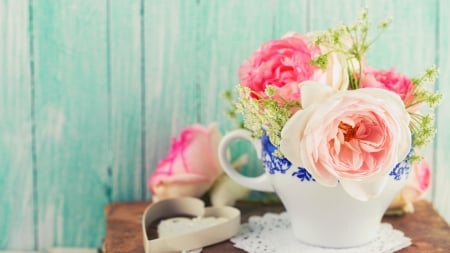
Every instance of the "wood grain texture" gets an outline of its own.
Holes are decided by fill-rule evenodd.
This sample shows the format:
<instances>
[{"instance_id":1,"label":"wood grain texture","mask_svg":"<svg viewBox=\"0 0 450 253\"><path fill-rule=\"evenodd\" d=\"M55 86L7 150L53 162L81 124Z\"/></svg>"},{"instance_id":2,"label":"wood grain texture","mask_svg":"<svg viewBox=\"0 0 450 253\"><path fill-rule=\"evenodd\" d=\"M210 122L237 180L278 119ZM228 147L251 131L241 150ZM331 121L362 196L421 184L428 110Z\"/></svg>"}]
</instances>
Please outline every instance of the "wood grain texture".
<instances>
[{"instance_id":1,"label":"wood grain texture","mask_svg":"<svg viewBox=\"0 0 450 253\"><path fill-rule=\"evenodd\" d=\"M314 1L302 1L304 0L289 1L277 0L274 9L275 10L274 21L273 28L274 26L274 37L281 37L290 32L305 33L309 32L310 22L310 2Z\"/></svg>"},{"instance_id":2,"label":"wood grain texture","mask_svg":"<svg viewBox=\"0 0 450 253\"><path fill-rule=\"evenodd\" d=\"M217 122L223 133L234 127L224 114L228 105L221 97L224 90L233 88L238 82L238 66L261 44L291 31L302 33L326 28L354 20L362 6L368 5L370 17L374 22L391 15L395 20L370 51L368 60L374 67L388 69L392 67L410 76L420 74L428 65L437 64L441 71L437 86L446 97L437 111L438 132L435 143L422 151L433 166L433 183L429 198L444 217L450 221L450 176L448 151L450 147L449 113L450 75L450 2L443 0L418 1L402 0L346 0L345 4L327 0L240 0L220 1L196 0L101 0L97 1L81 0L49 1L27 0L1 0L0 5L0 123L0 191L0 249L40 250L53 246L99 247L104 231L102 207L112 201L149 199L146 181L160 159L167 155L171 140L188 124ZM257 160L246 168L246 174L257 174ZM249 147L241 146L236 152L249 152Z\"/></svg>"},{"instance_id":3,"label":"wood grain texture","mask_svg":"<svg viewBox=\"0 0 450 253\"><path fill-rule=\"evenodd\" d=\"M32 134L31 103L31 81L29 43L29 22L28 2L24 0L0 1L0 50L0 181L0 249L30 249L34 247L34 222L33 217L34 213L33 190Z\"/></svg>"},{"instance_id":4,"label":"wood grain texture","mask_svg":"<svg viewBox=\"0 0 450 253\"><path fill-rule=\"evenodd\" d=\"M226 116L226 112L231 106L222 96L226 90L236 92L235 86L239 83L238 72L239 66L263 43L273 38L272 26L274 13L274 1L266 0L262 1L256 0L243 1L233 0L231 1L200 1L198 7L198 14L195 21L197 25L196 54L198 67L195 71L194 77L199 86L199 91L201 97L199 107L199 122L206 125L216 122L223 133L236 127L235 123ZM252 146L247 143L243 142L237 145L233 145L231 149L233 159L244 153L249 155L251 161L242 169L246 175L256 175L262 173L262 167ZM254 11L255 6L258 6L258 12ZM241 29L248 26L249 30Z\"/></svg>"},{"instance_id":5,"label":"wood grain texture","mask_svg":"<svg viewBox=\"0 0 450 253\"><path fill-rule=\"evenodd\" d=\"M400 253L440 253L446 252L450 247L450 242L448 239L450 235L450 228L443 218L439 216L430 203L424 200L415 203L416 211L414 214L409 214L401 216L388 216L383 218L383 222L391 223L394 228L401 230L412 240L412 245L397 252ZM142 228L140 222L143 212L150 202L123 202L110 204L105 209L105 216L107 227L107 232L103 248L104 253L144 253L144 249L142 241ZM266 213L279 213L284 211L284 208L278 204L251 203L245 202L238 202L236 206L241 212L241 222L247 222L250 216L260 216ZM245 251L234 247L230 240L207 247L205 247L202 252L223 252L236 253ZM149 230L150 238L156 238L156 226L152 225Z\"/></svg>"},{"instance_id":6,"label":"wood grain texture","mask_svg":"<svg viewBox=\"0 0 450 253\"><path fill-rule=\"evenodd\" d=\"M341 24L349 24L353 22L359 14L362 8L361 7L362 3L360 0L356 0L346 1L345 4L335 2L331 2L326 0L309 0L309 8L308 12L309 16L309 26L307 32L319 31L323 31L329 28L336 27Z\"/></svg>"},{"instance_id":7,"label":"wood grain texture","mask_svg":"<svg viewBox=\"0 0 450 253\"><path fill-rule=\"evenodd\" d=\"M172 137L176 138L181 129L190 124L200 122L199 109L201 97L200 86L196 78L196 72L203 67L198 65L196 42L197 38L197 27L195 21L199 13L196 0L178 0L170 1L146 0L144 5L145 51L145 90L141 91L145 93L145 159L146 173L142 181L146 179L155 168L158 161L167 155ZM147 197L151 195L147 192Z\"/></svg>"},{"instance_id":8,"label":"wood grain texture","mask_svg":"<svg viewBox=\"0 0 450 253\"><path fill-rule=\"evenodd\" d=\"M410 76L415 76L419 75L428 67L435 64L436 52L436 42L437 36L436 32L437 22L436 16L437 0L425 1L414 1L414 4L407 0L397 0L393 1L389 0L367 0L366 3L368 8L371 21L375 25L384 18L389 17L393 18L392 24L379 38L370 50L368 56L368 60L373 63L374 67L386 69L393 68Z\"/></svg>"},{"instance_id":9,"label":"wood grain texture","mask_svg":"<svg viewBox=\"0 0 450 253\"><path fill-rule=\"evenodd\" d=\"M141 77L143 64L141 60L142 51L141 38L141 0L112 0L108 0L109 4L109 60L109 65L110 119L109 125L110 133L109 137L112 163L108 172L111 179L111 201L141 199L146 190L142 176L143 167L142 136L142 110L143 102L141 98L143 94Z\"/></svg>"},{"instance_id":10,"label":"wood grain texture","mask_svg":"<svg viewBox=\"0 0 450 253\"><path fill-rule=\"evenodd\" d=\"M438 17L439 21L438 38L439 38L438 45L437 65L440 69L440 77L438 81L438 89L444 94L444 98L441 104L437 109L437 123L438 131L435 139L434 152L434 161L433 165L435 168L433 178L433 193L432 198L433 202L440 213L450 222L450 170L449 166L450 162L450 132L449 128L450 116L449 112L450 108L450 61L449 57L450 53L450 1L440 0L438 7Z\"/></svg>"},{"instance_id":11,"label":"wood grain texture","mask_svg":"<svg viewBox=\"0 0 450 253\"><path fill-rule=\"evenodd\" d=\"M217 121L223 129L235 127L227 117L225 113L229 106L221 96L227 90L234 91L235 86L239 83L238 72L239 66L257 49L259 45L273 38L272 25L274 12L273 1L261 1L255 0L245 1L234 0L230 1L200 1L196 18L197 27L196 54L198 66L203 66L195 71L195 77L199 85L201 98L199 111L200 123L207 124ZM260 3L257 13L253 10ZM242 27L250 27L250 32Z\"/></svg>"},{"instance_id":12,"label":"wood grain texture","mask_svg":"<svg viewBox=\"0 0 450 253\"><path fill-rule=\"evenodd\" d=\"M110 165L108 141L108 98L106 62L106 1L77 1L36 1L33 10L34 16L36 59L35 63L36 89L36 130L37 154L38 226L39 249L45 249L54 246L99 246L104 232L102 208L108 201L109 180L107 169Z\"/></svg>"}]
</instances>

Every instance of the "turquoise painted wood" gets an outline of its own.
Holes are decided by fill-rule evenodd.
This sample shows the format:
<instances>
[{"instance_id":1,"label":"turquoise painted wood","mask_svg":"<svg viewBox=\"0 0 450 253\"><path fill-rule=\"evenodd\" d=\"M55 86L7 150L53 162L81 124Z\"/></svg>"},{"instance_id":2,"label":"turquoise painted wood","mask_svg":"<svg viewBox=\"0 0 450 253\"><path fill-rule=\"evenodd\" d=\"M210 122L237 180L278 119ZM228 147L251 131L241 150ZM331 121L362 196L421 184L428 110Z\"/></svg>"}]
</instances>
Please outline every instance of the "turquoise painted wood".
<instances>
[{"instance_id":1,"label":"turquoise painted wood","mask_svg":"<svg viewBox=\"0 0 450 253\"><path fill-rule=\"evenodd\" d=\"M376 63L376 67L388 68L394 67L398 70L410 76L420 75L426 67L436 64L435 60L437 55L436 42L437 37L436 28L437 0L425 1L417 1L413 4L409 1L405 0L395 1L385 0L381 1L371 0L366 4L372 11L375 20L379 20L385 17L392 17L393 21L391 25L382 35L377 41L369 55L369 59Z\"/></svg>"},{"instance_id":2,"label":"turquoise painted wood","mask_svg":"<svg viewBox=\"0 0 450 253\"><path fill-rule=\"evenodd\" d=\"M281 37L290 32L306 33L310 31L311 23L310 19L311 17L311 7L314 3L310 1L276 1L274 20L274 38Z\"/></svg>"},{"instance_id":3,"label":"turquoise painted wood","mask_svg":"<svg viewBox=\"0 0 450 253\"><path fill-rule=\"evenodd\" d=\"M224 121L225 112L229 105L225 100L220 99L222 94L227 90L233 89L233 86L239 82L238 77L237 70L244 59L250 55L261 43L274 37L272 29L268 29L273 24L273 1L264 1L254 0L246 1L232 0L230 1L202 1L197 8L198 15L196 15L197 31L197 51L196 58L199 66L203 66L194 74L197 76L201 99L199 101L199 118L201 123L206 124L213 122L218 122L224 131L233 127L232 121ZM241 28L243 27L251 27L251 32ZM255 6L258 6L258 11L254 11Z\"/></svg>"},{"instance_id":4,"label":"turquoise painted wood","mask_svg":"<svg viewBox=\"0 0 450 253\"><path fill-rule=\"evenodd\" d=\"M152 1L146 0L144 4L144 30L144 40L145 50L144 54L145 68L145 88L144 92L145 96L144 112L145 168L144 181L155 167L158 160L166 156L172 138L185 126L199 121L200 91L200 85L196 77L196 72L192 70L192 66L197 66L196 52L200 49L196 48L197 28L195 20L198 14L197 2L180 0L174 1ZM151 196L147 193L147 197Z\"/></svg>"},{"instance_id":5,"label":"turquoise painted wood","mask_svg":"<svg viewBox=\"0 0 450 253\"><path fill-rule=\"evenodd\" d=\"M356 0L346 1L345 4L338 5L338 3L330 4L330 1L324 0L317 1L309 1L309 16L308 21L310 25L309 26L307 31L322 31L327 29L331 27L334 27L342 23L346 23L353 22L355 18L360 12L363 6L363 2Z\"/></svg>"},{"instance_id":6,"label":"turquoise painted wood","mask_svg":"<svg viewBox=\"0 0 450 253\"><path fill-rule=\"evenodd\" d=\"M198 26L197 58L200 68L196 71L201 99L199 101L199 122L206 125L214 122L218 124L223 133L235 127L235 122L228 120L225 113L229 108L229 104L222 97L226 89L234 91L234 86L239 82L237 71L242 61L250 55L261 43L274 37L272 29L266 29L272 26L273 20L273 14L274 1L265 1L253 0L245 1L233 0L231 1L204 1L199 4L196 18ZM246 142L232 147L234 158L243 152L247 152L252 159L243 169L247 175L256 175L262 173L262 167L256 158L256 154ZM251 27L250 33L241 27ZM255 6L258 6L258 12L254 11Z\"/></svg>"},{"instance_id":7,"label":"turquoise painted wood","mask_svg":"<svg viewBox=\"0 0 450 253\"><path fill-rule=\"evenodd\" d=\"M108 122L110 94L107 81L107 14L105 1L34 1L33 10L33 36L35 67L35 94L36 156L37 226L38 248L47 248L51 246L98 246L105 231L102 212L104 205L108 203L111 186L108 170L111 166L111 144L109 140L110 122Z\"/></svg>"},{"instance_id":8,"label":"turquoise painted wood","mask_svg":"<svg viewBox=\"0 0 450 253\"><path fill-rule=\"evenodd\" d=\"M450 25L450 2L441 0L438 4L438 10L436 16L439 21L437 28L438 36L437 46L439 52L436 56L437 63L441 70L439 79L437 86L441 92L445 94L445 98L437 110L437 122L438 132L436 136L433 151L433 164L435 174L433 178L432 199L434 204L440 213L444 215L449 223L450 221L450 166L450 159L449 155L450 151L450 132L449 128L450 116L449 112L450 108L450 60L448 56L450 55Z\"/></svg>"},{"instance_id":9,"label":"turquoise painted wood","mask_svg":"<svg viewBox=\"0 0 450 253\"><path fill-rule=\"evenodd\" d=\"M143 182L145 153L143 137L144 127L144 106L143 98L145 98L143 48L144 48L142 31L143 27L143 17L141 13L143 7L140 0L116 0L108 1L107 12L108 23L107 34L107 76L109 95L108 101L109 115L108 137L111 163L108 169L108 181L105 185L111 193L107 198L111 201L118 201L142 198L147 191Z\"/></svg>"},{"instance_id":10,"label":"turquoise painted wood","mask_svg":"<svg viewBox=\"0 0 450 253\"><path fill-rule=\"evenodd\" d=\"M394 16L394 22L372 49L368 59L377 68L395 68L409 75L419 74L427 66L435 64L441 68L441 77L436 87L446 94L450 94L450 46L450 2L443 0L420 1L394 0L353 0L344 2L321 0L241 0L219 1L195 0L68 0L62 1L0 0L0 134L0 250L40 250L55 246L100 247L104 233L103 206L113 201L149 199L146 181L159 160L167 154L171 138L176 137L180 130L190 124L216 122L224 134L234 126L223 113L229 105L220 98L223 92L238 83L237 68L262 43L291 31L304 32L323 29L354 19L362 6L367 6L374 21L389 15ZM450 221L450 178L449 163L450 133L448 129L450 102L446 98L437 111L437 124L439 131L433 145L423 151L433 167L433 184L428 196L440 213ZM248 174L259 173L254 161L247 169Z\"/></svg>"},{"instance_id":11,"label":"turquoise painted wood","mask_svg":"<svg viewBox=\"0 0 450 253\"><path fill-rule=\"evenodd\" d=\"M30 28L29 19L28 4L26 0L0 1L0 41L0 167L0 249L4 248L17 249L24 248L31 249L35 247L35 228L34 224L35 212L35 203L34 196L35 186L33 180L35 169L33 159L33 144L32 135L33 123L31 113L32 103L31 94L33 90L31 80L29 44L28 32Z\"/></svg>"}]
</instances>

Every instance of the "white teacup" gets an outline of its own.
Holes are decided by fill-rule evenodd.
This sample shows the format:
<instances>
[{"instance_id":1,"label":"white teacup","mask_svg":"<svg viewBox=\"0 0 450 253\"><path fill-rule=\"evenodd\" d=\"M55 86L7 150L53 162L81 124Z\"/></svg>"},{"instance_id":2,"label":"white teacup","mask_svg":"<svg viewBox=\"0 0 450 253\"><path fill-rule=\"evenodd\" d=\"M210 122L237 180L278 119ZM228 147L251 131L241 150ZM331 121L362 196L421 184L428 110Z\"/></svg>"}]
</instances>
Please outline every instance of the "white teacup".
<instances>
[{"instance_id":1,"label":"white teacup","mask_svg":"<svg viewBox=\"0 0 450 253\"><path fill-rule=\"evenodd\" d=\"M293 167L287 159L279 157L273 154L276 148L270 142L268 136L263 136L260 141L252 138L250 132L241 128L228 133L223 137L219 146L219 160L226 173L236 182L251 189L261 191L276 192L285 207L292 224L292 228L296 238L303 242L313 245L332 248L344 248L362 245L369 242L375 238L381 223L382 216L393 199L399 192L406 182L410 170L409 157L397 165L389 174L389 179L382 193L376 198L366 201L362 201L355 199L346 193L339 184L335 187L325 187L316 182L306 169ZM228 148L231 143L242 138L252 143L264 165L265 171L262 175L255 177L249 177L239 174L231 165L227 155Z\"/></svg>"}]
</instances>

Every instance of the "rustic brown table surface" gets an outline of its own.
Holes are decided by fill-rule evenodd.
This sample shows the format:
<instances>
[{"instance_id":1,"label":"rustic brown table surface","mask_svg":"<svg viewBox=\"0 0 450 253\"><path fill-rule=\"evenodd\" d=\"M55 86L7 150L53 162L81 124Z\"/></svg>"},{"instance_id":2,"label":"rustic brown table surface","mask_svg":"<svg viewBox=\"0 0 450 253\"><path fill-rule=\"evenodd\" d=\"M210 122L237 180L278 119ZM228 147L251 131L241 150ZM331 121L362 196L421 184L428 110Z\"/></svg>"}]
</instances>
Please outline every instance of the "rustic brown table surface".
<instances>
[{"instance_id":1,"label":"rustic brown table surface","mask_svg":"<svg viewBox=\"0 0 450 253\"><path fill-rule=\"evenodd\" d=\"M425 201L420 201L415 204L415 213L397 216L384 217L383 221L391 224L396 228L402 231L412 239L412 245L397 252L402 253L432 253L443 252L450 253L450 226L435 210L429 202ZM105 211L106 223L107 229L103 247L104 253L144 253L141 225L141 217L145 208L148 206L149 202L118 202L106 206ZM269 204L241 202L236 206L241 210L242 222L245 222L250 216L259 215L269 212L281 212L285 210L282 206L275 204ZM203 249L203 252L246 252L233 247L232 242L226 241Z\"/></svg>"}]
</instances>

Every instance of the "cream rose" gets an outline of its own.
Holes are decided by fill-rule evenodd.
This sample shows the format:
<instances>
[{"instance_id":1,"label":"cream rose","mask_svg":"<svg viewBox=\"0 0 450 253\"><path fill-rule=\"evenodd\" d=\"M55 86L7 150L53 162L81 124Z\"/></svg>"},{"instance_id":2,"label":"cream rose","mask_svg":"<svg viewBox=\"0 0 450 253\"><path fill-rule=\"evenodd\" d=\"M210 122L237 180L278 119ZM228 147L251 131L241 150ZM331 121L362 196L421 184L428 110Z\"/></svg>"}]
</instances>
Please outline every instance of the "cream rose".
<instances>
[{"instance_id":1,"label":"cream rose","mask_svg":"<svg viewBox=\"0 0 450 253\"><path fill-rule=\"evenodd\" d=\"M324 70L320 69L316 70L312 79L317 82L326 84L332 87L337 90L347 90L349 85L348 64L345 55L339 53L333 52L328 53L328 61L327 66Z\"/></svg>"},{"instance_id":2,"label":"cream rose","mask_svg":"<svg viewBox=\"0 0 450 253\"><path fill-rule=\"evenodd\" d=\"M349 85L349 71L352 73L358 73L360 68L360 64L357 59L353 58L349 58L350 56L332 49L329 46L321 45L320 44L318 52L322 55L327 55L327 63L325 69L317 69L314 74L310 81L314 81L325 84L332 87L337 90L347 90ZM350 48L353 44L351 38L340 38L342 43L345 47ZM315 38L320 35L324 32L317 32L313 33L309 33L307 36L311 42L317 39ZM317 55L313 56L316 57Z\"/></svg>"},{"instance_id":3,"label":"cream rose","mask_svg":"<svg viewBox=\"0 0 450 253\"><path fill-rule=\"evenodd\" d=\"M339 181L343 189L356 199L367 200L378 195L384 187L390 170L399 162L405 158L411 147L411 133L409 127L410 117L398 95L386 90L377 88L337 91L330 87L323 84L312 82L306 82L301 84L300 88L304 98L302 104L304 109L297 112L289 119L283 128L281 134L280 150L294 165L304 167L310 172L317 182L325 186L336 186Z\"/></svg>"}]
</instances>

